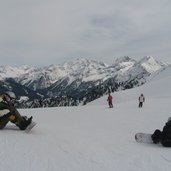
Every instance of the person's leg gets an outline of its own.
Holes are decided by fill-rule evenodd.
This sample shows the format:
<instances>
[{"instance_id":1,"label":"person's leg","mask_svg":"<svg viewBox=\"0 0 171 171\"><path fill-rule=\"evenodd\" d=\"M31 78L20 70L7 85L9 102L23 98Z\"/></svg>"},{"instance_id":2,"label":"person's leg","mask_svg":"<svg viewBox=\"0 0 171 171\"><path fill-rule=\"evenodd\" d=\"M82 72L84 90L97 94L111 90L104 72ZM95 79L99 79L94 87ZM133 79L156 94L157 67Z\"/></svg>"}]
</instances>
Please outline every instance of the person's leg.
<instances>
[{"instance_id":1,"label":"person's leg","mask_svg":"<svg viewBox=\"0 0 171 171\"><path fill-rule=\"evenodd\" d=\"M160 142L162 138L162 132L161 131L157 129L156 131L155 129L155 131L152 135L151 137L154 143L156 144Z\"/></svg>"},{"instance_id":2,"label":"person's leg","mask_svg":"<svg viewBox=\"0 0 171 171\"><path fill-rule=\"evenodd\" d=\"M140 109L142 106L142 102L140 102L139 105Z\"/></svg>"},{"instance_id":3,"label":"person's leg","mask_svg":"<svg viewBox=\"0 0 171 171\"><path fill-rule=\"evenodd\" d=\"M108 102L109 108L110 106L110 102Z\"/></svg>"},{"instance_id":4,"label":"person's leg","mask_svg":"<svg viewBox=\"0 0 171 171\"><path fill-rule=\"evenodd\" d=\"M7 115L2 115L4 116L0 117L0 129L2 129L6 126L9 121L9 116L6 114Z\"/></svg>"},{"instance_id":5,"label":"person's leg","mask_svg":"<svg viewBox=\"0 0 171 171\"><path fill-rule=\"evenodd\" d=\"M141 102L141 109L143 105L143 102Z\"/></svg>"},{"instance_id":6,"label":"person's leg","mask_svg":"<svg viewBox=\"0 0 171 171\"><path fill-rule=\"evenodd\" d=\"M111 101L110 106L112 109L113 107L113 105Z\"/></svg>"},{"instance_id":7,"label":"person's leg","mask_svg":"<svg viewBox=\"0 0 171 171\"><path fill-rule=\"evenodd\" d=\"M23 120L18 123L16 119L16 116L10 113L10 112L6 114L1 117L0 118L0 129L2 129L6 126L9 121L10 121L15 124L15 125L19 127L20 130L25 130L30 123L32 122L32 116L29 118L28 119L23 116L22 119Z\"/></svg>"},{"instance_id":8,"label":"person's leg","mask_svg":"<svg viewBox=\"0 0 171 171\"><path fill-rule=\"evenodd\" d=\"M26 129L26 127L32 122L32 118L31 116L28 120L25 116L21 116L17 109L13 106L11 106L5 105L7 106L3 106L10 111L8 114L8 121L10 121L20 128L22 130Z\"/></svg>"},{"instance_id":9,"label":"person's leg","mask_svg":"<svg viewBox=\"0 0 171 171\"><path fill-rule=\"evenodd\" d=\"M139 102L138 108L139 107L140 108L141 103Z\"/></svg>"},{"instance_id":10,"label":"person's leg","mask_svg":"<svg viewBox=\"0 0 171 171\"><path fill-rule=\"evenodd\" d=\"M19 123L23 121L23 118L18 111L14 106L8 106L8 108L10 112L14 117L15 115L15 120L12 119L12 120L9 121L13 121L13 124L15 122Z\"/></svg>"},{"instance_id":11,"label":"person's leg","mask_svg":"<svg viewBox=\"0 0 171 171\"><path fill-rule=\"evenodd\" d=\"M9 112L0 117L0 129L3 129L7 124L10 120L14 120L17 118L13 115L11 115L9 107L9 105L2 101L1 100L0 106L0 110L5 111L3 110L8 110Z\"/></svg>"},{"instance_id":12,"label":"person's leg","mask_svg":"<svg viewBox=\"0 0 171 171\"><path fill-rule=\"evenodd\" d=\"M9 121L10 121L15 124L17 123L17 118L15 114L11 114L11 112L10 112L6 114L1 117L0 118L0 129L2 129L6 126Z\"/></svg>"}]
</instances>

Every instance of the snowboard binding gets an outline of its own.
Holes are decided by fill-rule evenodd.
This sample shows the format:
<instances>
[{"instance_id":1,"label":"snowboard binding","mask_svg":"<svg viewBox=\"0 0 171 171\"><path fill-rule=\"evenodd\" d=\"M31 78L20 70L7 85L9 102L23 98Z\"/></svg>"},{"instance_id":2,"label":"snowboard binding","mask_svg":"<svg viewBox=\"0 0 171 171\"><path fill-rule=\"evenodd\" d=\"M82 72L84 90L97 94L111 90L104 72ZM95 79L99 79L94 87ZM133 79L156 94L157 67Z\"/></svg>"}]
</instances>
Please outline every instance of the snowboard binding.
<instances>
[{"instance_id":1,"label":"snowboard binding","mask_svg":"<svg viewBox=\"0 0 171 171\"><path fill-rule=\"evenodd\" d=\"M32 120L33 117L31 115L31 117L27 119L27 117L21 117L24 119L19 123L18 127L21 129L19 130L24 130L31 124Z\"/></svg>"}]
</instances>

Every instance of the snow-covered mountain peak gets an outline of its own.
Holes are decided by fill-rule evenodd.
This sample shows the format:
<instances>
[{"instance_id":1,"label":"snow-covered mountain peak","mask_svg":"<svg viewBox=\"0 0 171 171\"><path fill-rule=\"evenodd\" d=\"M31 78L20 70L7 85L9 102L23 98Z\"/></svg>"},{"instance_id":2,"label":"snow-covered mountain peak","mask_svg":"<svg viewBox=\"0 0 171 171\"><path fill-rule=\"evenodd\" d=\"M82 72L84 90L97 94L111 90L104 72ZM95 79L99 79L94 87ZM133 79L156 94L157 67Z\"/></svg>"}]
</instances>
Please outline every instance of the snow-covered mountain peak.
<instances>
[{"instance_id":1,"label":"snow-covered mountain peak","mask_svg":"<svg viewBox=\"0 0 171 171\"><path fill-rule=\"evenodd\" d=\"M154 58L150 56L147 56L143 58L139 61L139 63L144 69L150 73L152 73L160 69L164 66L166 65L162 62L155 60Z\"/></svg>"},{"instance_id":2,"label":"snow-covered mountain peak","mask_svg":"<svg viewBox=\"0 0 171 171\"><path fill-rule=\"evenodd\" d=\"M94 68L101 66L101 67L105 67L108 65L106 64L105 63L92 60L91 60L84 58L80 58L82 59L78 59L68 62L64 63L63 67L66 69L68 68L72 68L72 70L77 70L79 68L92 67L96 67Z\"/></svg>"},{"instance_id":3,"label":"snow-covered mountain peak","mask_svg":"<svg viewBox=\"0 0 171 171\"><path fill-rule=\"evenodd\" d=\"M148 61L155 62L155 61L154 57L150 56L145 56L140 60L143 64L143 60L144 62Z\"/></svg>"},{"instance_id":4,"label":"snow-covered mountain peak","mask_svg":"<svg viewBox=\"0 0 171 171\"><path fill-rule=\"evenodd\" d=\"M66 70L68 74L69 77L73 77L82 78L84 77L84 81L87 80L91 79L87 77L94 75L95 73L97 78L98 76L98 72L103 68L109 67L108 66L108 65L102 62L100 62L96 61L83 58L75 60L65 63L63 66L64 70Z\"/></svg>"},{"instance_id":5,"label":"snow-covered mountain peak","mask_svg":"<svg viewBox=\"0 0 171 171\"><path fill-rule=\"evenodd\" d=\"M136 61L127 56L123 56L125 57L118 58L116 59L114 64L112 66L122 73L126 72L126 71L132 67L136 62Z\"/></svg>"},{"instance_id":6,"label":"snow-covered mountain peak","mask_svg":"<svg viewBox=\"0 0 171 171\"><path fill-rule=\"evenodd\" d=\"M26 65L18 67L15 67L7 65L8 66L0 66L0 80L5 80L3 79L8 78L13 77L11 78L19 77L21 75L28 73L33 70L34 70L34 67L31 67Z\"/></svg>"},{"instance_id":7,"label":"snow-covered mountain peak","mask_svg":"<svg viewBox=\"0 0 171 171\"><path fill-rule=\"evenodd\" d=\"M129 61L135 62L135 60L130 58L129 56L122 56L124 57L117 58L115 61L115 63L120 63L127 62L131 62Z\"/></svg>"}]
</instances>

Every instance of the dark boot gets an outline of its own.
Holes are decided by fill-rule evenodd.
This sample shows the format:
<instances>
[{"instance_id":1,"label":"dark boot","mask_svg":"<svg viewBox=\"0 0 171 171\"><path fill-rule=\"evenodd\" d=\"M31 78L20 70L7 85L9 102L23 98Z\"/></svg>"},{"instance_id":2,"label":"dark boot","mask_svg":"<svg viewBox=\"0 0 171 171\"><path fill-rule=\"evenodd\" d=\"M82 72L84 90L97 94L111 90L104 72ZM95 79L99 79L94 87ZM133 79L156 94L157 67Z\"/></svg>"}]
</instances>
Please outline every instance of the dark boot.
<instances>
[{"instance_id":1,"label":"dark boot","mask_svg":"<svg viewBox=\"0 0 171 171\"><path fill-rule=\"evenodd\" d=\"M21 130L25 130L26 129L29 124L30 126L30 124L32 121L32 115L31 117L27 119L26 117L23 117L23 120L17 125L20 129Z\"/></svg>"},{"instance_id":2,"label":"dark boot","mask_svg":"<svg viewBox=\"0 0 171 171\"><path fill-rule=\"evenodd\" d=\"M151 137L154 143L156 144L160 142L162 138L162 134L160 130L156 129L158 130L155 130L155 131L152 135Z\"/></svg>"}]
</instances>

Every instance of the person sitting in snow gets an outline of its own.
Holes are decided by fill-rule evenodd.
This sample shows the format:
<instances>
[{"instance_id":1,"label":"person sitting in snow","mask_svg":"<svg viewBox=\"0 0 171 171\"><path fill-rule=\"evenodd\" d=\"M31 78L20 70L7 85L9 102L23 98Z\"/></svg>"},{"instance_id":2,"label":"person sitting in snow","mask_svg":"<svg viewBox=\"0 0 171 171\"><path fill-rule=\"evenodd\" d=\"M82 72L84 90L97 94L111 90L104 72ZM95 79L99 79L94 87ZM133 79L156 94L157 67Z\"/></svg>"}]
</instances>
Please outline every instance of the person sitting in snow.
<instances>
[{"instance_id":1,"label":"person sitting in snow","mask_svg":"<svg viewBox=\"0 0 171 171\"><path fill-rule=\"evenodd\" d=\"M169 117L168 120L163 128L163 130L161 131L158 129L155 130L151 137L154 143L156 144L160 143L164 146L167 147L171 147L171 117Z\"/></svg>"},{"instance_id":2,"label":"person sitting in snow","mask_svg":"<svg viewBox=\"0 0 171 171\"><path fill-rule=\"evenodd\" d=\"M6 126L9 121L13 123L17 126L18 126L20 130L25 130L27 127L32 121L32 115L28 120L26 116L21 116L17 109L14 106L14 104L16 97L14 93L9 91L9 92L4 93L0 95L0 109L2 114L4 115L0 116L0 129L2 129Z\"/></svg>"},{"instance_id":3,"label":"person sitting in snow","mask_svg":"<svg viewBox=\"0 0 171 171\"><path fill-rule=\"evenodd\" d=\"M144 102L145 102L145 98L143 94L141 94L138 99L139 101L139 108L141 108L142 107Z\"/></svg>"},{"instance_id":4,"label":"person sitting in snow","mask_svg":"<svg viewBox=\"0 0 171 171\"><path fill-rule=\"evenodd\" d=\"M112 98L113 100L113 98L110 94L110 92L107 99L109 106L109 108L113 108Z\"/></svg>"}]
</instances>

